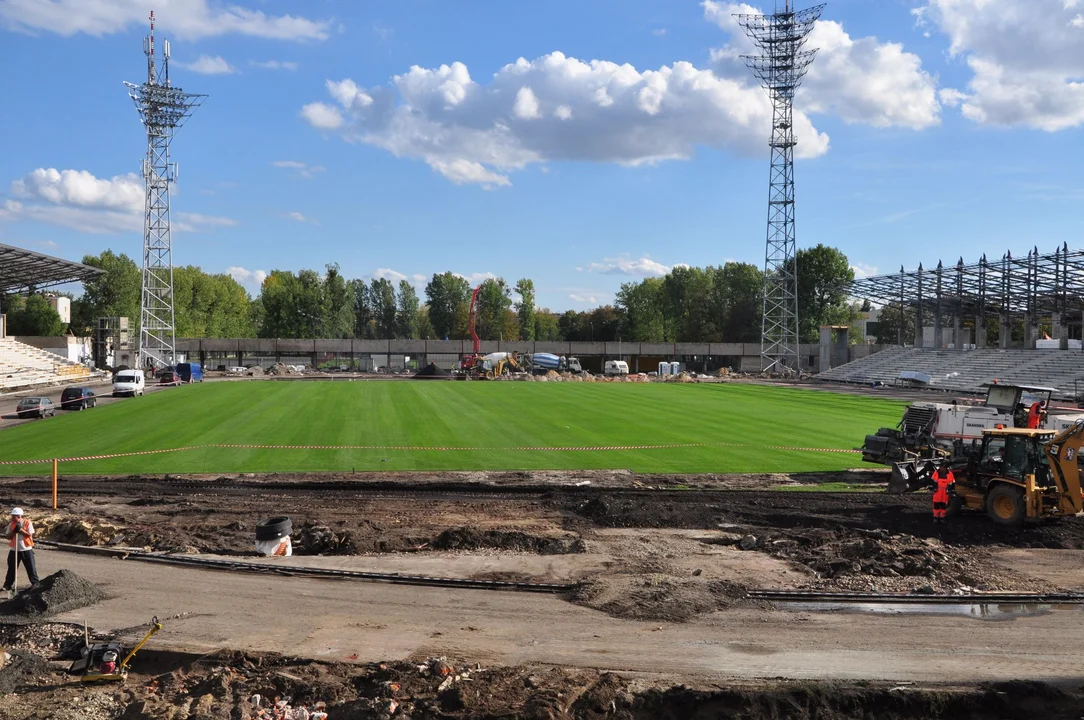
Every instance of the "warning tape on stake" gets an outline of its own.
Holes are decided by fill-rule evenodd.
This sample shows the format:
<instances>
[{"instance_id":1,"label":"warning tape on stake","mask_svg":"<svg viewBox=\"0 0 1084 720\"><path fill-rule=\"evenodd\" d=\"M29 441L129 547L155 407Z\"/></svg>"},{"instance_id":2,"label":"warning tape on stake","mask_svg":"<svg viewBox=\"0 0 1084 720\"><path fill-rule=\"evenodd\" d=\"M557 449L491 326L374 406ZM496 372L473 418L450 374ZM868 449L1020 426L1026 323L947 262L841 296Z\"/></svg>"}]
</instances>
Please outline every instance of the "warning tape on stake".
<instances>
[{"instance_id":1,"label":"warning tape on stake","mask_svg":"<svg viewBox=\"0 0 1084 720\"><path fill-rule=\"evenodd\" d=\"M698 448L713 447L755 448L788 451L853 454L861 451L850 449L816 448L784 446L764 446L733 443L697 443L693 444L669 444L614 446L573 446L555 447L537 446L487 447L339 445L272 445L250 444L208 444L162 449L106 454L55 458L59 462L80 462L152 455L199 450L217 449L306 450L336 451L349 450L391 451L480 452L510 451L523 452L594 452ZM0 461L0 466L48 464L53 462L53 458L45 459L15 460Z\"/></svg>"}]
</instances>

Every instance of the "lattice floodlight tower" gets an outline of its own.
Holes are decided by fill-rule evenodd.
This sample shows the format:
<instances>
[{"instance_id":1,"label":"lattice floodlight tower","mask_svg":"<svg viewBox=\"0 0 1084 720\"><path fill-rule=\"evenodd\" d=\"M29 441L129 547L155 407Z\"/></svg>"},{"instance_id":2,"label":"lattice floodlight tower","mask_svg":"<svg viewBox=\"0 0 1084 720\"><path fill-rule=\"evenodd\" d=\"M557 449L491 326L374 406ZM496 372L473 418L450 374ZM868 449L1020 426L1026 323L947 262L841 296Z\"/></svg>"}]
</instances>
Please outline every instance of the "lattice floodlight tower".
<instances>
[{"instance_id":1,"label":"lattice floodlight tower","mask_svg":"<svg viewBox=\"0 0 1084 720\"><path fill-rule=\"evenodd\" d=\"M791 0L777 1L773 15L753 14L736 15L737 21L761 51L762 55L741 57L749 68L769 92L773 105L773 130L770 143L771 159L769 205L764 283L761 350L762 369L769 372L790 373L798 371L798 321L793 150L796 144L793 128L793 101L795 93L815 56L817 50L802 50L807 38L824 8L823 4L795 13Z\"/></svg>"},{"instance_id":2,"label":"lattice floodlight tower","mask_svg":"<svg viewBox=\"0 0 1084 720\"><path fill-rule=\"evenodd\" d=\"M156 65L154 30L154 11L150 15L150 34L144 38L144 52L147 58L147 80L142 84L124 83L138 111L147 134L147 151L141 169L146 187L139 353L140 368L168 366L175 361L175 335L169 187L177 179L177 167L169 161L169 145L175 132L207 96L187 93L171 85L168 68L170 49L168 40L163 42L160 68Z\"/></svg>"}]
</instances>

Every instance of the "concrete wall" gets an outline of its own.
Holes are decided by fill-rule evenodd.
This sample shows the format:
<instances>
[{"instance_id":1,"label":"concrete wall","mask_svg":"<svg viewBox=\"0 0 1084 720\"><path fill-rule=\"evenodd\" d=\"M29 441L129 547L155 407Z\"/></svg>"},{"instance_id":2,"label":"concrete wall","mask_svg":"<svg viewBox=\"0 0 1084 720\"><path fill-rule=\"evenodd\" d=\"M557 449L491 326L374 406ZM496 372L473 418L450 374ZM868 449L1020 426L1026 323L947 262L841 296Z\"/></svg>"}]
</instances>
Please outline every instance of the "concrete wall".
<instances>
[{"instance_id":1,"label":"concrete wall","mask_svg":"<svg viewBox=\"0 0 1084 720\"><path fill-rule=\"evenodd\" d=\"M401 367L406 357L411 357L411 363L433 361L443 367L451 367L465 354L471 352L471 340L407 340L226 338L219 339L178 338L175 345L178 353L193 361L200 361L209 367L258 364L268 366L277 361L309 364L338 363L363 367ZM580 358L586 368L600 367L605 359L624 358L641 372L655 371L659 361L681 361L684 367L706 371L728 366L750 372L760 370L760 345L755 343L674 343L528 341L481 341L481 352L544 352ZM63 336L50 338L28 337L15 339L77 362L90 352L91 340ZM820 346L803 344L799 348L802 371L815 372L820 370ZM882 346L854 345L849 347L847 359L854 360L880 350ZM809 356L815 357L812 366L808 361Z\"/></svg>"}]
</instances>

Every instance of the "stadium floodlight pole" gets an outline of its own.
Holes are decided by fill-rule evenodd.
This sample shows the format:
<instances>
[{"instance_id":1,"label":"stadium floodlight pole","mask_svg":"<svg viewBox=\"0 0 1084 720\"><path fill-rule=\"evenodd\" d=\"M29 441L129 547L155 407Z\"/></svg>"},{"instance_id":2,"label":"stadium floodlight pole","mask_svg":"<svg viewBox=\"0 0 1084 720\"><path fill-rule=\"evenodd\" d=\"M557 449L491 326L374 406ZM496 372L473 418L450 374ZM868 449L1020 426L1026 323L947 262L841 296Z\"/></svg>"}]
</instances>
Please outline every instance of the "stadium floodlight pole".
<instances>
[{"instance_id":1,"label":"stadium floodlight pole","mask_svg":"<svg viewBox=\"0 0 1084 720\"><path fill-rule=\"evenodd\" d=\"M793 103L794 95L816 54L816 50L802 50L807 38L826 5L821 4L795 13L791 0L777 1L774 14L739 14L734 17L763 54L755 56L742 56L743 61L769 92L773 106L769 205L764 282L761 349L762 370L775 373L794 373L799 371L797 277L793 151L796 144L793 128Z\"/></svg>"},{"instance_id":2,"label":"stadium floodlight pole","mask_svg":"<svg viewBox=\"0 0 1084 720\"><path fill-rule=\"evenodd\" d=\"M154 31L155 20L153 10L150 14L150 34L144 38L144 52L147 58L147 81L140 85L125 82L129 95L134 102L146 131L148 150L140 168L145 181L145 214L141 300L140 334L138 354L140 368L167 366L175 362L175 327L170 218L170 184L177 179L177 166L170 163L169 145L176 131L205 99L205 95L186 93L172 86L169 77L170 42L163 41L160 68L156 64Z\"/></svg>"}]
</instances>

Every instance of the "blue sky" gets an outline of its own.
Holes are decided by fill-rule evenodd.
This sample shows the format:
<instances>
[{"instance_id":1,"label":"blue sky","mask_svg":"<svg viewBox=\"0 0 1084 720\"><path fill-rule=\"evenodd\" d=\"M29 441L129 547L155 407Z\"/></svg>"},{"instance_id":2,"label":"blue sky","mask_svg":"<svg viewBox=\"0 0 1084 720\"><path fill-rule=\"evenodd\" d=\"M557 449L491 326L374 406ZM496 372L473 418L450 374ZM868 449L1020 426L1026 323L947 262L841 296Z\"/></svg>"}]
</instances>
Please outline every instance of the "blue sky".
<instances>
[{"instance_id":1,"label":"blue sky","mask_svg":"<svg viewBox=\"0 0 1084 720\"><path fill-rule=\"evenodd\" d=\"M736 57L750 49L731 21L732 13L774 9L771 3L609 0L533 3L309 0L0 0L0 148L0 241L73 259L107 249L140 256L143 194L137 172L146 139L121 81L145 79L141 45L149 9L157 11L159 39L171 39L173 83L210 97L173 142L181 180L174 190L174 262L233 274L255 293L262 272L339 264L348 277L406 277L420 285L434 272L535 279L539 304L559 311L610 302L620 283L663 273L675 264L764 263L770 104ZM798 245L829 244L842 248L861 275L988 254L1078 244L1084 225L1084 142L1084 0L837 0L829 3L808 44L820 52L798 101Z\"/></svg>"}]
</instances>

